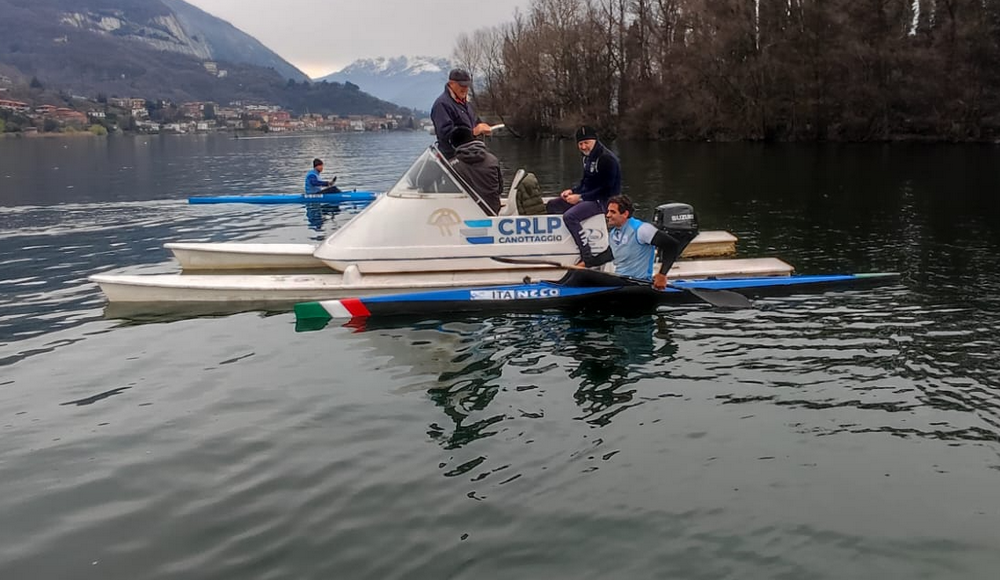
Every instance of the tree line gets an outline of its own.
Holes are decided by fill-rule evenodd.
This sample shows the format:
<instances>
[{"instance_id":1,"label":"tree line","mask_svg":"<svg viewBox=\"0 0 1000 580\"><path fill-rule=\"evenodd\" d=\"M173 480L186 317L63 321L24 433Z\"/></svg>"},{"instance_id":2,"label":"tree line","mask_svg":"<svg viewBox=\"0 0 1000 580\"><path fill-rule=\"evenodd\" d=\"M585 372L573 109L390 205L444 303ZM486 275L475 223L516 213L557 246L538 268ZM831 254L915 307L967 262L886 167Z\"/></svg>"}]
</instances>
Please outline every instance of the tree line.
<instances>
[{"instance_id":1,"label":"tree line","mask_svg":"<svg viewBox=\"0 0 1000 580\"><path fill-rule=\"evenodd\" d=\"M914 139L968 141L1000 139L1000 0L534 0L525 12L516 12L512 22L460 36L455 51L456 61L474 74L477 109L497 116L523 136L566 135L581 122L595 125L606 134L628 137L686 140L865 141Z\"/></svg>"}]
</instances>

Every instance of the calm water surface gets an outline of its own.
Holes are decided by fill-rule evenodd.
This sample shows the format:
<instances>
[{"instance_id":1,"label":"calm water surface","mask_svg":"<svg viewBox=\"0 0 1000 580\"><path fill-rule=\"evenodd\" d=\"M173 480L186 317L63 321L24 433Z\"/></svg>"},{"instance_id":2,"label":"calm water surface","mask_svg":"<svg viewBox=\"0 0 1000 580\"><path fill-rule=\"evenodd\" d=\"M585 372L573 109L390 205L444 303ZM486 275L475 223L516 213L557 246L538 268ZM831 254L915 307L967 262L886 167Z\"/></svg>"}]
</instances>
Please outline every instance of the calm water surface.
<instances>
[{"instance_id":1,"label":"calm water surface","mask_svg":"<svg viewBox=\"0 0 1000 580\"><path fill-rule=\"evenodd\" d=\"M599 318L550 314L394 321L297 333L292 313L264 312L138 321L108 318L100 292L85 277L96 272L160 273L177 270L161 245L169 240L317 242L351 218L354 208L308 214L301 206L188 206L188 195L297 191L312 158L319 155L342 186L381 190L391 186L432 137L418 133L235 140L222 136L0 141L0 578L148 579L395 578L996 578L1000 565L1000 258L1000 148L957 146L763 146L619 143L627 189L648 219L654 205L673 198L694 203L704 227L738 234L742 256L780 256L802 272L903 271L906 284L890 289L760 301L756 310L736 313L693 307L636 318ZM509 172L523 165L554 192L579 176L579 159L571 143L493 142Z\"/></svg>"}]
</instances>

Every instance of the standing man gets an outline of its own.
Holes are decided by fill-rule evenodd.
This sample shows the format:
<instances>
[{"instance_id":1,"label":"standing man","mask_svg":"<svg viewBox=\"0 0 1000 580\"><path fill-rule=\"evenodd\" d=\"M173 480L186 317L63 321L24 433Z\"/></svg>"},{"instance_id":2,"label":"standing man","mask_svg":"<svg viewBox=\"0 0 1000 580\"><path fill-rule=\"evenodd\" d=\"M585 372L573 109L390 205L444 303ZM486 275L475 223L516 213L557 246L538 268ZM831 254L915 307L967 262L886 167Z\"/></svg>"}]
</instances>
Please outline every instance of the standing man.
<instances>
[{"instance_id":1,"label":"standing man","mask_svg":"<svg viewBox=\"0 0 1000 580\"><path fill-rule=\"evenodd\" d=\"M634 207L630 199L622 194L611 198L607 204L606 217L609 229L610 242L616 274L647 280L652 279L653 287L662 291L667 285L667 273L686 245L655 226L632 217ZM656 248L662 249L662 260L659 272L652 274Z\"/></svg>"},{"instance_id":2,"label":"standing man","mask_svg":"<svg viewBox=\"0 0 1000 580\"><path fill-rule=\"evenodd\" d=\"M457 127L469 128L474 136L491 133L490 126L479 119L468 100L468 95L472 81L471 76L468 72L462 69L457 68L450 71L449 78L444 91L435 101L431 110L431 116L437 139L438 148L447 160L453 159L455 151L449 140L452 131Z\"/></svg>"},{"instance_id":3,"label":"standing man","mask_svg":"<svg viewBox=\"0 0 1000 580\"><path fill-rule=\"evenodd\" d=\"M551 200L545 205L549 214L563 214L563 221L580 250L582 264L588 267L599 266L610 259L605 256L593 256L588 241L583 237L581 223L590 217L605 213L610 198L621 193L621 173L619 159L598 140L596 130L588 125L577 129L576 136L578 148L583 156L583 176L578 186L562 191L559 198Z\"/></svg>"},{"instance_id":4,"label":"standing man","mask_svg":"<svg viewBox=\"0 0 1000 580\"><path fill-rule=\"evenodd\" d=\"M320 175L323 170L323 161L317 158L313 160L313 169L308 172L305 179L305 195L317 195L327 193L337 193L341 191L333 185L337 178L335 176L329 181L320 180Z\"/></svg>"}]
</instances>

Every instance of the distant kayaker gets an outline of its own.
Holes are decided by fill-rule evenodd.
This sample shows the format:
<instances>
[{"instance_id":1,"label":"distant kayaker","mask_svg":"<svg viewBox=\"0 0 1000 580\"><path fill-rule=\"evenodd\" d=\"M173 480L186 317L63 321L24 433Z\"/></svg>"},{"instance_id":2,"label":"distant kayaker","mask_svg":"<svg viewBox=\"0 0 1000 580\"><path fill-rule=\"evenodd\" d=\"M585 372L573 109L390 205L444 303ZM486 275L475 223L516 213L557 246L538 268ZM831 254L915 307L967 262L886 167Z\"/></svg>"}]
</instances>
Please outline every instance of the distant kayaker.
<instances>
[{"instance_id":1,"label":"distant kayaker","mask_svg":"<svg viewBox=\"0 0 1000 580\"><path fill-rule=\"evenodd\" d=\"M485 143L475 138L471 130L462 126L454 128L448 140L455 151L455 157L451 161L451 165L459 175L492 210L496 214L500 211L501 197L503 193L503 180L499 161L496 156L487 149Z\"/></svg>"},{"instance_id":2,"label":"distant kayaker","mask_svg":"<svg viewBox=\"0 0 1000 580\"><path fill-rule=\"evenodd\" d=\"M611 258L603 253L594 257L588 242L583 236L581 223L588 218L605 213L610 198L621 193L621 173L619 160L613 152L605 147L598 139L597 131L591 126L582 126L576 132L577 147L583 155L583 175L578 186L562 191L559 197L546 203L547 212L551 214L563 214L563 221L580 250L582 266L591 267L600 266Z\"/></svg>"},{"instance_id":3,"label":"distant kayaker","mask_svg":"<svg viewBox=\"0 0 1000 580\"><path fill-rule=\"evenodd\" d=\"M448 81L443 92L432 105L431 116L435 131L438 149L448 159L453 159L455 151L449 140L452 131L457 127L464 127L469 129L474 136L489 134L491 130L490 125L486 124L476 115L472 106L468 101L468 96L472 81L471 75L463 69L457 68L450 71Z\"/></svg>"},{"instance_id":4,"label":"distant kayaker","mask_svg":"<svg viewBox=\"0 0 1000 580\"><path fill-rule=\"evenodd\" d=\"M681 242L655 226L633 217L634 205L626 195L618 195L610 198L607 203L606 217L609 229L610 244L616 274L647 280L652 279L653 287L661 290L665 288L667 283L667 273L678 257ZM659 271L654 276L652 271L657 247L662 250L662 262Z\"/></svg>"},{"instance_id":5,"label":"distant kayaker","mask_svg":"<svg viewBox=\"0 0 1000 580\"><path fill-rule=\"evenodd\" d=\"M308 172L305 179L305 195L318 195L328 193L339 193L340 191L334 184L337 178L335 175L331 180L327 181L320 179L320 175L324 167L323 161L317 158L313 160L313 169Z\"/></svg>"}]
</instances>

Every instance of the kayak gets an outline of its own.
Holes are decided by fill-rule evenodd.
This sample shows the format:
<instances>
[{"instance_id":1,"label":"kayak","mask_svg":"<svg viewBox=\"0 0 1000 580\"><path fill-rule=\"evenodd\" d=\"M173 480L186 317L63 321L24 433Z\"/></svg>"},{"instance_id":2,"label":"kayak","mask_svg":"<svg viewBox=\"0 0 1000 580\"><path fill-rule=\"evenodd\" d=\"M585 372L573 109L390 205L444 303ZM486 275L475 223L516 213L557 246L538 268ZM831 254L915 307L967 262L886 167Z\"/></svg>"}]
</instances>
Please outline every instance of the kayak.
<instances>
[{"instance_id":1,"label":"kayak","mask_svg":"<svg viewBox=\"0 0 1000 580\"><path fill-rule=\"evenodd\" d=\"M803 275L742 278L685 280L674 281L663 291L652 288L650 283L592 270L573 269L557 281L526 282L522 284L478 287L383 295L299 303L294 306L297 321L323 321L381 316L491 311L516 312L566 308L585 309L596 307L617 312L649 310L663 304L686 304L702 302L740 304L724 297L735 294L746 296L767 296L861 288L897 283L900 277L898 273L881 273L830 275ZM713 292L725 299L718 301L713 298Z\"/></svg>"},{"instance_id":2,"label":"kayak","mask_svg":"<svg viewBox=\"0 0 1000 580\"><path fill-rule=\"evenodd\" d=\"M268 204L309 203L321 203L332 204L360 202L365 203L375 200L378 194L370 191L347 191L343 192L309 195L303 194L271 194L249 195L237 195L190 197L188 199L189 204L210 204L233 203Z\"/></svg>"}]
</instances>

